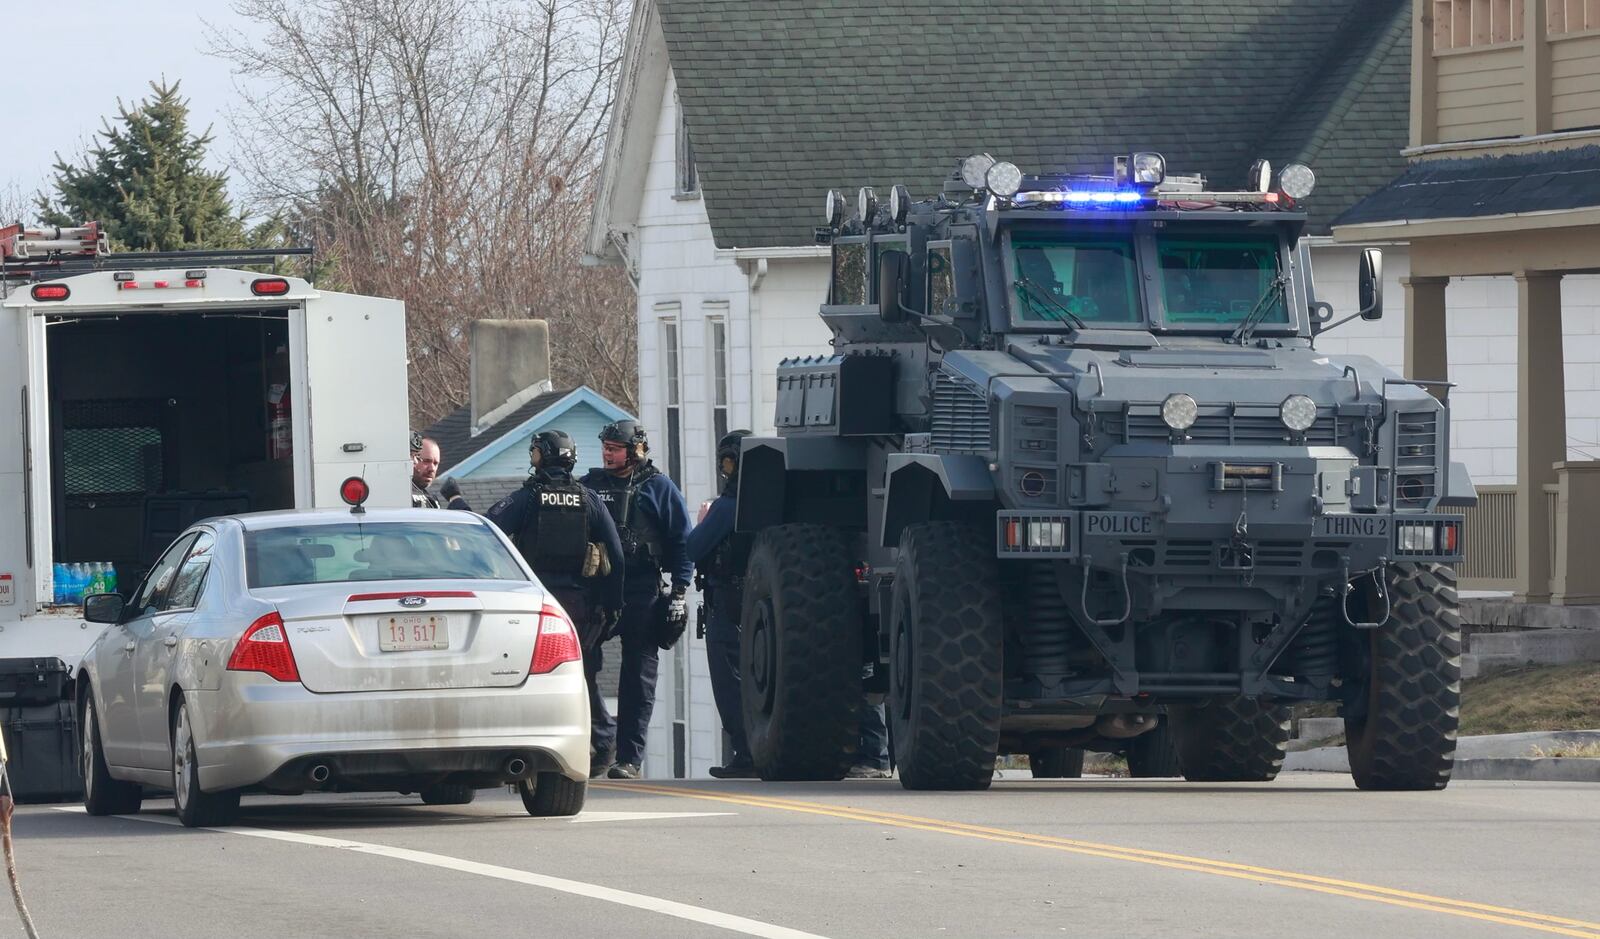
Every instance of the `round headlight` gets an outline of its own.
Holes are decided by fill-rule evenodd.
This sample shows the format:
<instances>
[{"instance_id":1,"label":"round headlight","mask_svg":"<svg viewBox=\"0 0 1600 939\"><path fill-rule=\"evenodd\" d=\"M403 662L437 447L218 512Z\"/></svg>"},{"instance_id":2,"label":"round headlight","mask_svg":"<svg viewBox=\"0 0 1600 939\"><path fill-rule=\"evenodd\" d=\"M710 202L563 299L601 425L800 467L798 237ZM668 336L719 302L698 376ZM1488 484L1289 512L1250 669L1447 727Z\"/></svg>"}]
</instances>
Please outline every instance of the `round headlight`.
<instances>
[{"instance_id":1,"label":"round headlight","mask_svg":"<svg viewBox=\"0 0 1600 939\"><path fill-rule=\"evenodd\" d=\"M1270 190L1271 178L1271 166L1270 161L1263 159L1258 159L1252 165L1248 174L1247 182L1249 190L1260 193L1266 193Z\"/></svg>"},{"instance_id":2,"label":"round headlight","mask_svg":"<svg viewBox=\"0 0 1600 939\"><path fill-rule=\"evenodd\" d=\"M986 175L986 187L990 192L1003 197L1009 197L1014 195L1019 191L1022 179L1022 174L1019 168L1009 162L1001 161L990 167Z\"/></svg>"},{"instance_id":3,"label":"round headlight","mask_svg":"<svg viewBox=\"0 0 1600 939\"><path fill-rule=\"evenodd\" d=\"M960 171L962 181L971 188L979 189L984 187L988 170L996 163L995 159L987 154L975 154L963 160Z\"/></svg>"},{"instance_id":4,"label":"round headlight","mask_svg":"<svg viewBox=\"0 0 1600 939\"><path fill-rule=\"evenodd\" d=\"M1284 399L1280 406L1280 418L1287 428L1295 432L1304 432L1314 425L1317 415L1317 405L1310 397L1299 394L1293 394Z\"/></svg>"},{"instance_id":5,"label":"round headlight","mask_svg":"<svg viewBox=\"0 0 1600 939\"><path fill-rule=\"evenodd\" d=\"M863 224L871 225L871 216L877 205L875 194L870 187L861 187L858 193L858 201L857 205L859 217Z\"/></svg>"},{"instance_id":6,"label":"round headlight","mask_svg":"<svg viewBox=\"0 0 1600 939\"><path fill-rule=\"evenodd\" d=\"M1184 431L1193 426L1196 421L1198 413L1197 403L1190 395L1183 393L1176 393L1168 396L1163 402L1161 408L1161 415L1165 424L1174 431Z\"/></svg>"},{"instance_id":7,"label":"round headlight","mask_svg":"<svg viewBox=\"0 0 1600 939\"><path fill-rule=\"evenodd\" d=\"M889 203L891 217L896 224L903 224L908 214L911 198L907 186L897 184L892 187Z\"/></svg>"},{"instance_id":8,"label":"round headlight","mask_svg":"<svg viewBox=\"0 0 1600 939\"><path fill-rule=\"evenodd\" d=\"M829 227L837 227L843 219L844 205L841 195L835 190L831 190L827 193L825 209L825 217Z\"/></svg>"},{"instance_id":9,"label":"round headlight","mask_svg":"<svg viewBox=\"0 0 1600 939\"><path fill-rule=\"evenodd\" d=\"M1285 166L1279 176L1279 186L1283 193L1297 201L1307 198L1314 189L1316 180L1315 175L1309 167L1303 164L1292 163Z\"/></svg>"}]
</instances>

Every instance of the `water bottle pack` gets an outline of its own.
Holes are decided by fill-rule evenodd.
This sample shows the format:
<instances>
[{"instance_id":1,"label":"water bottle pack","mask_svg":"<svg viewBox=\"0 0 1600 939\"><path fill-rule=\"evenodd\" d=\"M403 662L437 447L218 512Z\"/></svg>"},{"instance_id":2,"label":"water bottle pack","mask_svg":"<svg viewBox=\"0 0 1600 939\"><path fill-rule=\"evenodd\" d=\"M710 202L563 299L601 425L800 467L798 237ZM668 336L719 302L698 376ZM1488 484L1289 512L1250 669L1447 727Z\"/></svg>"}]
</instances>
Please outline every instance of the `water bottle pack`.
<instances>
[{"instance_id":1,"label":"water bottle pack","mask_svg":"<svg viewBox=\"0 0 1600 939\"><path fill-rule=\"evenodd\" d=\"M58 562L53 565L53 602L57 604L80 604L84 597L92 594L116 592L118 581L115 566L110 562Z\"/></svg>"}]
</instances>

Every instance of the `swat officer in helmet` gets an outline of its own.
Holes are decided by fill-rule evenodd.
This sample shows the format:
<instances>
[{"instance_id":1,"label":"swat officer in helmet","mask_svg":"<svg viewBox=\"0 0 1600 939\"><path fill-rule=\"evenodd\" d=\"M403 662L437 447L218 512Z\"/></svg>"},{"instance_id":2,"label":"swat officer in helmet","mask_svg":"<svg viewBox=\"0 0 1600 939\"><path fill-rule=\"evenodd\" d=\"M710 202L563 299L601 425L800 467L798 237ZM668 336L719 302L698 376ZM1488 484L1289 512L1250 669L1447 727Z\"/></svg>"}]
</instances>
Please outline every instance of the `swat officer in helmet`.
<instances>
[{"instance_id":1,"label":"swat officer in helmet","mask_svg":"<svg viewBox=\"0 0 1600 939\"><path fill-rule=\"evenodd\" d=\"M590 470L581 482L595 491L608 508L621 536L625 556L624 607L620 626L622 657L616 721L601 706L590 713L596 745L614 738L616 763L608 772L609 778L638 779L653 708L660 650L672 647L687 625L686 592L691 579L691 566L684 549L690 521L680 489L649 460L647 434L635 420L620 420L607 425L601 433L603 467ZM670 577L670 592L663 590L662 575Z\"/></svg>"},{"instance_id":2,"label":"swat officer in helmet","mask_svg":"<svg viewBox=\"0 0 1600 939\"><path fill-rule=\"evenodd\" d=\"M415 508L445 508L470 511L471 507L462 495L457 480L448 477L441 488L441 493L447 501L444 506L427 490L435 479L442 459L441 449L437 441L412 431L409 439L412 463L411 505Z\"/></svg>"},{"instance_id":3,"label":"swat officer in helmet","mask_svg":"<svg viewBox=\"0 0 1600 939\"><path fill-rule=\"evenodd\" d=\"M743 580L753 536L734 531L738 465L742 439L752 432L738 429L725 435L718 443L717 456L719 475L724 479L721 493L688 537L686 547L689 558L697 566L697 585L701 586L708 614L704 636L714 700L722 725L731 738L732 755L726 764L709 769L716 778L754 778L757 774L744 732L741 707L739 660Z\"/></svg>"},{"instance_id":4,"label":"swat officer in helmet","mask_svg":"<svg viewBox=\"0 0 1600 939\"><path fill-rule=\"evenodd\" d=\"M615 524L595 493L572 479L577 450L569 435L557 429L539 433L530 440L529 456L532 473L523 486L490 508L486 515L509 536L545 586L557 599L578 628L588 684L591 712L604 710L596 682L600 664L600 647L620 617L623 606L624 553ZM610 765L611 742L591 740L591 775L597 775Z\"/></svg>"}]
</instances>

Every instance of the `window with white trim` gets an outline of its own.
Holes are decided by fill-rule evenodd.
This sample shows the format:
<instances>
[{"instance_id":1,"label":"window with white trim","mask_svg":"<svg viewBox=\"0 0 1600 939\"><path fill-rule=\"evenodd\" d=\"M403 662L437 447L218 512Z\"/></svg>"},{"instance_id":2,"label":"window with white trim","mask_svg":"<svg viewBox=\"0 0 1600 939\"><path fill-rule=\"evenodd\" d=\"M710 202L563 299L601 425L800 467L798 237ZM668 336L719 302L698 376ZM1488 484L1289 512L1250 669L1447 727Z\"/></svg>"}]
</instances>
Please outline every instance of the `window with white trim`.
<instances>
[{"instance_id":1,"label":"window with white trim","mask_svg":"<svg viewBox=\"0 0 1600 939\"><path fill-rule=\"evenodd\" d=\"M664 389L666 468L670 479L683 486L682 461L682 403L681 350L679 324L675 318L663 318L660 322L663 363Z\"/></svg>"},{"instance_id":2,"label":"window with white trim","mask_svg":"<svg viewBox=\"0 0 1600 939\"><path fill-rule=\"evenodd\" d=\"M680 196L699 192L698 176L695 161L682 106L675 96L676 124L675 132L676 154L676 191Z\"/></svg>"},{"instance_id":3,"label":"window with white trim","mask_svg":"<svg viewBox=\"0 0 1600 939\"><path fill-rule=\"evenodd\" d=\"M714 464L716 445L729 430L729 376L727 304L708 305L708 315L706 319L706 348L709 358L707 373L710 384L709 404L711 413L712 447ZM712 478L716 480L716 469L715 464Z\"/></svg>"}]
</instances>

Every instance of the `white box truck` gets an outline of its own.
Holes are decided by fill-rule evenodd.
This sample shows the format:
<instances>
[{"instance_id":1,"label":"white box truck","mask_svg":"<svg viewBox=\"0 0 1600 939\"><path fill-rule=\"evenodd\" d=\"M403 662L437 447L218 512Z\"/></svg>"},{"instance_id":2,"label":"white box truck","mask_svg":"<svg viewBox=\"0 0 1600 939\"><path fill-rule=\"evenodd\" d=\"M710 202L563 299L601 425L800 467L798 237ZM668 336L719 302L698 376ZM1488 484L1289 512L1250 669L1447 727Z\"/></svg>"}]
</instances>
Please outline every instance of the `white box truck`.
<instances>
[{"instance_id":1,"label":"white box truck","mask_svg":"<svg viewBox=\"0 0 1600 939\"><path fill-rule=\"evenodd\" d=\"M98 230L91 225L72 229L0 228L0 660L58 658L71 671L100 628L83 621L78 605L55 603L54 565L114 565L120 588L130 590L171 538L198 518L239 511L340 506L339 482L355 474L368 479L373 505L408 506L410 457L404 308L399 301L321 290L301 278L259 272L288 250L109 254Z\"/></svg>"}]
</instances>

